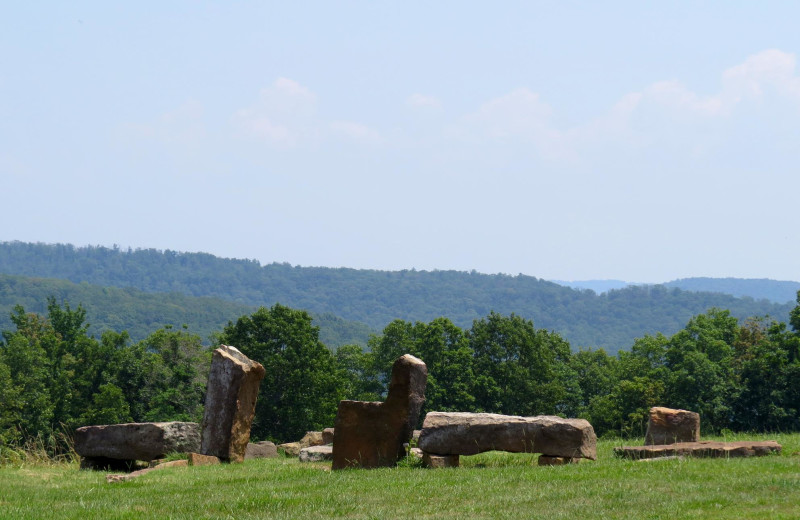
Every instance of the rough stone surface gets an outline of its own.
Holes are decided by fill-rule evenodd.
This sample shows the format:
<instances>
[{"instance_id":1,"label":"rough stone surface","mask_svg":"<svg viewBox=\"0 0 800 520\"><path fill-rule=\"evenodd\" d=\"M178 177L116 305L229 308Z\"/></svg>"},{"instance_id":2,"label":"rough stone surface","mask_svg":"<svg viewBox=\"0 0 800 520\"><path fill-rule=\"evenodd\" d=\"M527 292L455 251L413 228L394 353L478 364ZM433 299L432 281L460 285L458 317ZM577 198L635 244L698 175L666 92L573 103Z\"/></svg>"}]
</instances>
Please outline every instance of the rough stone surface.
<instances>
[{"instance_id":1,"label":"rough stone surface","mask_svg":"<svg viewBox=\"0 0 800 520\"><path fill-rule=\"evenodd\" d=\"M263 458L273 458L278 456L277 448L275 444L269 441L263 441L256 443L248 443L245 453L245 460Z\"/></svg>"},{"instance_id":2,"label":"rough stone surface","mask_svg":"<svg viewBox=\"0 0 800 520\"><path fill-rule=\"evenodd\" d=\"M303 448L311 446L320 446L325 444L323 432L319 431L309 431L300 439L299 443L301 446Z\"/></svg>"},{"instance_id":3,"label":"rough stone surface","mask_svg":"<svg viewBox=\"0 0 800 520\"><path fill-rule=\"evenodd\" d=\"M684 410L661 407L652 407L649 412L649 420L645 440L645 445L661 445L679 442L696 442L700 440L700 417L698 413Z\"/></svg>"},{"instance_id":4,"label":"rough stone surface","mask_svg":"<svg viewBox=\"0 0 800 520\"><path fill-rule=\"evenodd\" d=\"M322 442L323 445L333 444L333 441L335 433L335 429L333 428L325 428L322 432L323 437Z\"/></svg>"},{"instance_id":5,"label":"rough stone surface","mask_svg":"<svg viewBox=\"0 0 800 520\"><path fill-rule=\"evenodd\" d=\"M440 455L470 455L493 450L512 452L541 453L552 456L596 459L596 436L592 427L585 419L566 419L554 416L523 417L481 413L447 412L429 412L426 416L420 436L419 446L423 451Z\"/></svg>"},{"instance_id":6,"label":"rough stone surface","mask_svg":"<svg viewBox=\"0 0 800 520\"><path fill-rule=\"evenodd\" d=\"M615 455L625 458L636 459L645 459L665 457L703 457L707 458L764 456L773 453L780 453L782 446L775 441L740 441L732 442L701 441L688 443L676 443L663 445L629 446L618 447L614 449Z\"/></svg>"},{"instance_id":7,"label":"rough stone surface","mask_svg":"<svg viewBox=\"0 0 800 520\"><path fill-rule=\"evenodd\" d=\"M334 431L333 454L333 469L352 467L371 468L393 466L406 454L403 444L409 442L418 419L421 408L425 401L424 393L427 382L427 368L424 362L413 356L407 354L394 361L392 375L386 402L340 401Z\"/></svg>"},{"instance_id":8,"label":"rough stone surface","mask_svg":"<svg viewBox=\"0 0 800 520\"><path fill-rule=\"evenodd\" d=\"M123 474L112 474L106 475L106 481L109 483L114 483L132 480L153 471L170 467L184 467L188 466L188 460L174 460L176 461L165 462L153 467L146 468L129 473Z\"/></svg>"},{"instance_id":9,"label":"rough stone surface","mask_svg":"<svg viewBox=\"0 0 800 520\"><path fill-rule=\"evenodd\" d=\"M299 456L299 462L315 462L328 461L333 459L333 450L332 446L326 445L319 445L302 448L300 451Z\"/></svg>"},{"instance_id":10,"label":"rough stone surface","mask_svg":"<svg viewBox=\"0 0 800 520\"><path fill-rule=\"evenodd\" d=\"M293 457L299 456L300 451L304 447L298 442L292 442L280 444L276 447L282 449L287 456L295 456Z\"/></svg>"},{"instance_id":11,"label":"rough stone surface","mask_svg":"<svg viewBox=\"0 0 800 520\"><path fill-rule=\"evenodd\" d=\"M460 455L439 455L428 453L423 451L422 454L423 465L428 468L432 469L436 469L454 467L459 467L460 463Z\"/></svg>"},{"instance_id":12,"label":"rough stone surface","mask_svg":"<svg viewBox=\"0 0 800 520\"><path fill-rule=\"evenodd\" d=\"M216 465L221 463L221 461L218 457L209 455L205 455L197 453L189 453L188 463L191 466Z\"/></svg>"},{"instance_id":13,"label":"rough stone surface","mask_svg":"<svg viewBox=\"0 0 800 520\"><path fill-rule=\"evenodd\" d=\"M238 462L243 461L250 436L250 429L255 411L255 406L260 383L265 374L265 370L261 364L251 360L234 347L222 345L214 351L207 386L200 453L215 456L227 461Z\"/></svg>"},{"instance_id":14,"label":"rough stone surface","mask_svg":"<svg viewBox=\"0 0 800 520\"><path fill-rule=\"evenodd\" d=\"M540 455L538 458L538 466L553 466L571 464L576 464L580 462L581 458L563 457L544 455Z\"/></svg>"},{"instance_id":15,"label":"rough stone surface","mask_svg":"<svg viewBox=\"0 0 800 520\"><path fill-rule=\"evenodd\" d=\"M109 425L86 426L77 429L74 436L75 450L81 457L94 460L111 459L129 461L141 460L148 461L159 458L171 452L184 452L200 451L200 428L197 423L183 422L163 422L161 423L130 423Z\"/></svg>"}]
</instances>

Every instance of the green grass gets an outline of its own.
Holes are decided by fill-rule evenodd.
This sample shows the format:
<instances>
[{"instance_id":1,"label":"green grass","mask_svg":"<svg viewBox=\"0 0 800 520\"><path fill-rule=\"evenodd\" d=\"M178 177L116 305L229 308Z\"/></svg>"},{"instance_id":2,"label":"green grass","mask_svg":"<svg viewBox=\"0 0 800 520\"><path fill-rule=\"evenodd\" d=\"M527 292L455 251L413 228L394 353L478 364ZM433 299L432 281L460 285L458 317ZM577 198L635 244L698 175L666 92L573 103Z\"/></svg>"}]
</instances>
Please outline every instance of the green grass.
<instances>
[{"instance_id":1,"label":"green grass","mask_svg":"<svg viewBox=\"0 0 800 520\"><path fill-rule=\"evenodd\" d=\"M81 519L150 518L301 518L338 517L368 519L431 518L663 519L708 518L765 519L800 518L800 434L728 436L726 440L776 440L784 446L782 455L745 459L696 459L637 462L614 458L613 447L624 444L641 444L641 440L599 442L598 461L558 467L536 467L536 455L492 453L462 458L462 467L435 471L403 466L395 469L330 471L330 464L304 464L285 458L248 461L244 464L162 469L130 482L106 484L104 472L79 471L77 464L23 464L0 468L0 518L77 518Z\"/></svg>"}]
</instances>

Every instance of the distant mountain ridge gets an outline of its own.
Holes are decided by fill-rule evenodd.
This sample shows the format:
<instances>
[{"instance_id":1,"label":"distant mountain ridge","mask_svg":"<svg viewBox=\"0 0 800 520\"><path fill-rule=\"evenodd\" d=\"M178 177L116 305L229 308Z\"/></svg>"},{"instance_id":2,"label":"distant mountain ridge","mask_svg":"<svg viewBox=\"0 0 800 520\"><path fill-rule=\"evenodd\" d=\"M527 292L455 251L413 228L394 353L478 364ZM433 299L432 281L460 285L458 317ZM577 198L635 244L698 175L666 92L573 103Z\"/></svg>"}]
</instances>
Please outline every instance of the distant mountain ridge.
<instances>
[{"instance_id":1,"label":"distant mountain ridge","mask_svg":"<svg viewBox=\"0 0 800 520\"><path fill-rule=\"evenodd\" d=\"M618 280L578 280L574 281L552 280L553 282L564 286L582 290L592 290L599 294L612 290L621 289L629 286L660 285L695 292L711 292L725 294L740 298L747 297L757 300L767 300L779 304L795 302L797 293L800 289L800 282L792 281L781 281L769 279L755 279L696 277L679 279L659 284L651 284Z\"/></svg>"},{"instance_id":2,"label":"distant mountain ridge","mask_svg":"<svg viewBox=\"0 0 800 520\"><path fill-rule=\"evenodd\" d=\"M317 315L334 315L345 320L360 322L378 332L394 319L428 322L442 315L464 328L493 311L507 315L513 313L533 321L536 327L553 330L563 335L574 347L601 347L611 352L629 348L636 337L659 332L673 335L692 317L714 307L730 310L732 315L741 319L756 315L768 315L785 322L793 304L779 304L707 292L697 293L661 286L638 286L608 291L602 295L573 289L530 276L489 275L472 272L442 271L386 271L315 267L301 267L275 263L262 266L258 261L219 258L210 254L152 250L125 250L101 247L76 247L69 245L14 242L0 243L0 273L19 276L55 278L101 286L131 288L150 293L177 293L198 297L211 297L249 306L280 304L309 311Z\"/></svg>"}]
</instances>

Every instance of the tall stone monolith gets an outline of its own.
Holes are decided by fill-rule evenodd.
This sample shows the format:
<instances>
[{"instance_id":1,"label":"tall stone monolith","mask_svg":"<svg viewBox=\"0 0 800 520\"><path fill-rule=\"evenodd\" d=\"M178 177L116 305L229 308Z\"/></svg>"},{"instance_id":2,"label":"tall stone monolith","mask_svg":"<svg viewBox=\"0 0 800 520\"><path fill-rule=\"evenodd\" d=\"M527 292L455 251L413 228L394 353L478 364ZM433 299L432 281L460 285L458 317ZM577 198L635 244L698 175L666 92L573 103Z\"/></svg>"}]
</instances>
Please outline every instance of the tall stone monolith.
<instances>
[{"instance_id":1,"label":"tall stone monolith","mask_svg":"<svg viewBox=\"0 0 800 520\"><path fill-rule=\"evenodd\" d=\"M231 462L240 462L244 460L260 384L265 374L265 368L259 363L251 360L234 347L222 345L213 352L211 368L208 379L204 416L202 424L201 454L212 455Z\"/></svg>"},{"instance_id":2,"label":"tall stone monolith","mask_svg":"<svg viewBox=\"0 0 800 520\"><path fill-rule=\"evenodd\" d=\"M382 402L340 401L334 431L332 469L341 469L349 467L371 468L393 466L405 455L404 443L408 443L418 420L420 411L425 400L424 393L427 382L427 368L424 362L414 356L407 354L395 360L392 370L392 377L386 401Z\"/></svg>"},{"instance_id":3,"label":"tall stone monolith","mask_svg":"<svg viewBox=\"0 0 800 520\"><path fill-rule=\"evenodd\" d=\"M645 445L661 445L684 442L696 442L700 440L700 417L698 413L680 409L673 409L662 407L652 407L649 412L648 426L645 438Z\"/></svg>"}]
</instances>

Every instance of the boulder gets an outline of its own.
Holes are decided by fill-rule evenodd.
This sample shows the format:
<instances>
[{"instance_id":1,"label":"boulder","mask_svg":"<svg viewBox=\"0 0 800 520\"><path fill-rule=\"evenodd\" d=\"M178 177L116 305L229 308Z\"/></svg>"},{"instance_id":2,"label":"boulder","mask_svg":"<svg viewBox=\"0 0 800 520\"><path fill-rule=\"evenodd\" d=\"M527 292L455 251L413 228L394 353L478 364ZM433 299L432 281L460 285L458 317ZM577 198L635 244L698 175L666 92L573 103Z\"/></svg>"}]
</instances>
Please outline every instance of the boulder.
<instances>
[{"instance_id":1,"label":"boulder","mask_svg":"<svg viewBox=\"0 0 800 520\"><path fill-rule=\"evenodd\" d=\"M631 446L625 446L614 448L614 454L619 457L634 459L645 459L667 457L692 457L715 458L764 456L773 453L780 453L782 446L775 441L738 441L734 442L701 441L697 442L676 443L661 445Z\"/></svg>"},{"instance_id":2,"label":"boulder","mask_svg":"<svg viewBox=\"0 0 800 520\"><path fill-rule=\"evenodd\" d=\"M275 444L269 441L263 441L256 443L248 443L245 453L245 460L264 458L273 458L278 456L277 448Z\"/></svg>"},{"instance_id":3,"label":"boulder","mask_svg":"<svg viewBox=\"0 0 800 520\"><path fill-rule=\"evenodd\" d=\"M316 445L318 446L313 446L302 448L299 453L299 462L319 462L331 460L333 459L333 450L332 446L326 445Z\"/></svg>"},{"instance_id":4,"label":"boulder","mask_svg":"<svg viewBox=\"0 0 800 520\"><path fill-rule=\"evenodd\" d=\"M206 393L205 409L202 426L201 454L217 456L224 461L240 462L244 460L246 449L250 436L250 430L255 411L255 406L260 383L265 374L265 370L261 364L251 360L234 347L222 345L213 352Z\"/></svg>"},{"instance_id":5,"label":"boulder","mask_svg":"<svg viewBox=\"0 0 800 520\"><path fill-rule=\"evenodd\" d=\"M190 466L215 465L221 463L221 460L217 457L209 455L205 455L197 453L189 453L188 462Z\"/></svg>"},{"instance_id":6,"label":"boulder","mask_svg":"<svg viewBox=\"0 0 800 520\"><path fill-rule=\"evenodd\" d=\"M334 435L334 428L325 428L322 432L322 444L325 445L331 444L333 443Z\"/></svg>"},{"instance_id":7,"label":"boulder","mask_svg":"<svg viewBox=\"0 0 800 520\"><path fill-rule=\"evenodd\" d=\"M292 456L294 457L299 456L300 451L304 447L298 442L292 442L288 443L283 443L276 446L283 451L286 456Z\"/></svg>"},{"instance_id":8,"label":"boulder","mask_svg":"<svg viewBox=\"0 0 800 520\"><path fill-rule=\"evenodd\" d=\"M186 453L200 450L200 427L197 423L185 422L159 422L157 423L134 423L88 426L79 428L75 431L74 442L75 451L83 458L88 459L83 467L92 467L92 459L99 460L106 459L126 461L133 461L137 460L148 461L164 457L167 453L176 452Z\"/></svg>"},{"instance_id":9,"label":"boulder","mask_svg":"<svg viewBox=\"0 0 800 520\"><path fill-rule=\"evenodd\" d=\"M324 443L324 436L323 432L319 431L308 431L304 436L299 442L301 448L312 446L320 446L328 443Z\"/></svg>"},{"instance_id":10,"label":"boulder","mask_svg":"<svg viewBox=\"0 0 800 520\"><path fill-rule=\"evenodd\" d=\"M433 469L437 469L453 467L459 467L460 463L460 455L439 455L428 453L423 451L422 454L423 465L428 468Z\"/></svg>"},{"instance_id":11,"label":"boulder","mask_svg":"<svg viewBox=\"0 0 800 520\"><path fill-rule=\"evenodd\" d=\"M135 479L152 471L172 467L184 467L188 466L188 460L175 460L172 461L161 463L153 467L150 467L124 474L112 474L106 475L106 481L109 483L114 483L127 481Z\"/></svg>"},{"instance_id":12,"label":"boulder","mask_svg":"<svg viewBox=\"0 0 800 520\"><path fill-rule=\"evenodd\" d=\"M512 452L539 453L546 454L551 456L596 459L596 436L592 427L585 419L566 419L554 416L522 417L483 413L445 412L429 412L426 416L420 436L419 446L423 451L440 455L470 455L493 450Z\"/></svg>"},{"instance_id":13,"label":"boulder","mask_svg":"<svg viewBox=\"0 0 800 520\"><path fill-rule=\"evenodd\" d=\"M424 393L427 382L427 368L424 362L413 356L406 354L395 361L392 368L392 375L386 402L340 401L334 431L333 454L333 469L352 467L371 468L393 466L406 455L404 443L409 443L421 409L425 399Z\"/></svg>"},{"instance_id":14,"label":"boulder","mask_svg":"<svg viewBox=\"0 0 800 520\"><path fill-rule=\"evenodd\" d=\"M695 442L700 440L700 417L698 413L685 410L660 407L652 407L649 412L649 418L645 441L645 445L661 445L679 442Z\"/></svg>"}]
</instances>

